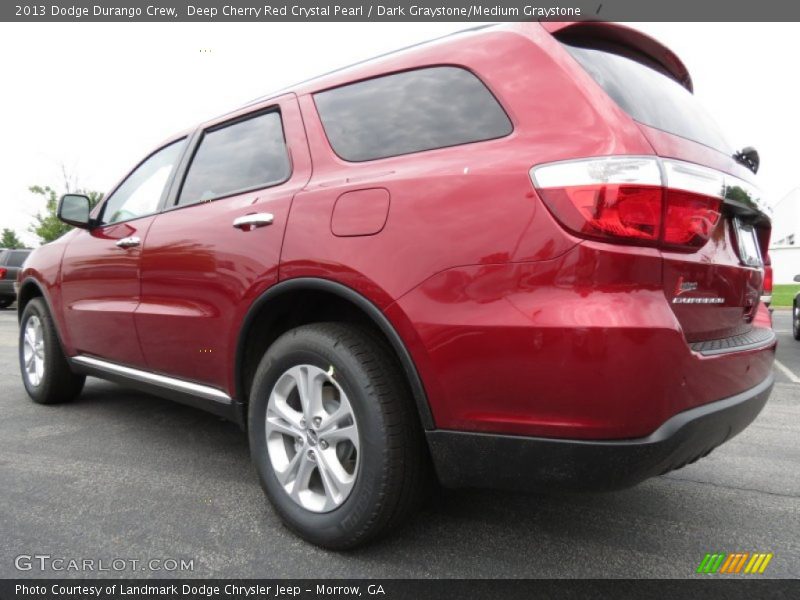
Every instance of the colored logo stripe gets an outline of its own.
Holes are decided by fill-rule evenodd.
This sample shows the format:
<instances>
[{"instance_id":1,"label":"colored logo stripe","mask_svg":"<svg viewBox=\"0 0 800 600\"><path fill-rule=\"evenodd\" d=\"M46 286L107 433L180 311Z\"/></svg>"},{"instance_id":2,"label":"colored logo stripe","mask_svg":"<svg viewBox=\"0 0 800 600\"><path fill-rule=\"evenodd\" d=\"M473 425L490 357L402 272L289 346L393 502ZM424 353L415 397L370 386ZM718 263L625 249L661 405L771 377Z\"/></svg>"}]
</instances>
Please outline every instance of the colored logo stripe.
<instances>
[{"instance_id":1,"label":"colored logo stripe","mask_svg":"<svg viewBox=\"0 0 800 600\"><path fill-rule=\"evenodd\" d=\"M752 558L745 569L745 573L763 573L774 555L770 553L768 554L754 554Z\"/></svg>"},{"instance_id":2,"label":"colored logo stripe","mask_svg":"<svg viewBox=\"0 0 800 600\"><path fill-rule=\"evenodd\" d=\"M698 573L716 573L725 558L726 554L706 554L703 560L697 570Z\"/></svg>"},{"instance_id":3,"label":"colored logo stripe","mask_svg":"<svg viewBox=\"0 0 800 600\"><path fill-rule=\"evenodd\" d=\"M696 573L715 574L713 573L730 574L762 574L773 557L773 553L733 553L729 554L723 553L707 553L704 557L697 569Z\"/></svg>"}]
</instances>

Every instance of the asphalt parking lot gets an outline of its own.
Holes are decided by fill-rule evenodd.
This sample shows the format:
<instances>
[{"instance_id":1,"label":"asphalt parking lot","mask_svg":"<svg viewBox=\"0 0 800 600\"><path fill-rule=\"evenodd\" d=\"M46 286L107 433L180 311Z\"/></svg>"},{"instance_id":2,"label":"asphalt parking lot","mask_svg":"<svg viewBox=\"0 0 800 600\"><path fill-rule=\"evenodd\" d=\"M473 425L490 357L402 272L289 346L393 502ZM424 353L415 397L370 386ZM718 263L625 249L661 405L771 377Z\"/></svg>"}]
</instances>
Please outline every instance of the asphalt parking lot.
<instances>
[{"instance_id":1,"label":"asphalt parking lot","mask_svg":"<svg viewBox=\"0 0 800 600\"><path fill-rule=\"evenodd\" d=\"M749 429L699 462L626 491L599 495L523 495L472 491L445 494L392 538L350 553L330 553L306 544L284 529L266 502L250 464L246 436L234 425L202 412L92 379L76 404L50 407L30 403L18 377L16 311L0 311L0 577L84 576L303 577L691 577L706 552L772 552L774 556L764 576L797 577L800 571L800 343L791 339L789 312L776 312L775 327L780 337L776 387L766 409ZM139 571L96 573L17 571L14 557L39 553L70 559L193 559L191 572Z\"/></svg>"}]
</instances>

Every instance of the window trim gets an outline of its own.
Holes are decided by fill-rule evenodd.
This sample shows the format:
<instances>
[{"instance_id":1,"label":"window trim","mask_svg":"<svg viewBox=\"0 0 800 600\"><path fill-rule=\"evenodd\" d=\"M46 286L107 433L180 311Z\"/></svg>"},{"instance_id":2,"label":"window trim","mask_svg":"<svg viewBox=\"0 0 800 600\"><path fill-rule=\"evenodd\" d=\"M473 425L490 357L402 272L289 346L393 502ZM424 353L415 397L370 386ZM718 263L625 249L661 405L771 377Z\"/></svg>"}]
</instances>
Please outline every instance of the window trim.
<instances>
[{"instance_id":1,"label":"window trim","mask_svg":"<svg viewBox=\"0 0 800 600\"><path fill-rule=\"evenodd\" d=\"M311 95L317 117L322 128L328 147L337 158L346 163L353 164L360 164L446 149L499 140L506 138L514 134L516 129L515 123L506 107L491 87L475 72L467 66L451 63L435 63L422 65L381 73L377 75L360 79L314 91ZM412 151L381 157L358 160L351 160L340 155L336 150L331 141L316 100L317 95L369 81L421 70L435 69L437 68L453 68L465 71L473 76L483 86L505 115L511 127L508 133L499 136L483 139Z\"/></svg>"},{"instance_id":2,"label":"window trim","mask_svg":"<svg viewBox=\"0 0 800 600\"><path fill-rule=\"evenodd\" d=\"M169 195L162 212L203 205L235 196L276 187L284 184L291 179L294 174L294 166L284 124L284 120L280 105L276 104L268 107L259 109L209 126L204 129L198 129L191 137L186 154L180 165L180 181L176 180L171 183ZM289 167L286 177L278 181L232 191L219 196L192 203L180 204L180 198L188 175L198 151L206 135L239 123L257 118L270 113L277 113L280 124ZM175 190L171 189L173 185L176 185Z\"/></svg>"},{"instance_id":3,"label":"window trim","mask_svg":"<svg viewBox=\"0 0 800 600\"><path fill-rule=\"evenodd\" d=\"M95 216L91 217L94 225L91 229L111 227L122 223L126 223L158 214L162 212L165 199L167 198L175 177L179 171L182 162L191 141L190 136L181 136L162 145L151 152L135 165L114 187L103 199L98 205ZM102 216L105 212L108 203L121 186L146 162L155 155L169 147L180 142L186 142L165 184L158 202L155 209L149 213L136 216L128 219L106 223L102 223Z\"/></svg>"}]
</instances>

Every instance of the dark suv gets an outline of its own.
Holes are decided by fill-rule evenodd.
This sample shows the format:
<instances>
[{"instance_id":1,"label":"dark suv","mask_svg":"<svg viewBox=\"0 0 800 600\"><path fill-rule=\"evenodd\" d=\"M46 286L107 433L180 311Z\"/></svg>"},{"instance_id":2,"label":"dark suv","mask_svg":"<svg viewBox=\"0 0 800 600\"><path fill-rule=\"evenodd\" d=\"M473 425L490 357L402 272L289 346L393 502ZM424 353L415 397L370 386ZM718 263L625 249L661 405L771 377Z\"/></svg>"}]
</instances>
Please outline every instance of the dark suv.
<instances>
[{"instance_id":1,"label":"dark suv","mask_svg":"<svg viewBox=\"0 0 800 600\"><path fill-rule=\"evenodd\" d=\"M35 401L52 404L77 397L87 374L112 379L223 415L248 429L252 456L264 489L283 520L309 541L332 548L352 547L392 528L418 504L433 472L443 485L536 489L616 489L698 460L747 426L757 416L771 391L775 338L761 297L770 224L753 181L754 163L735 153L693 96L691 77L674 53L631 28L599 23L527 23L489 27L456 34L308 81L169 138L133 169L91 213L87 197L64 196L59 216L79 229L33 252L19 281L20 360L25 388Z\"/></svg>"},{"instance_id":2,"label":"dark suv","mask_svg":"<svg viewBox=\"0 0 800 600\"><path fill-rule=\"evenodd\" d=\"M14 287L17 279L17 275L31 251L30 249L16 249L0 248L0 309L6 308L12 305L16 298L17 293Z\"/></svg>"}]
</instances>

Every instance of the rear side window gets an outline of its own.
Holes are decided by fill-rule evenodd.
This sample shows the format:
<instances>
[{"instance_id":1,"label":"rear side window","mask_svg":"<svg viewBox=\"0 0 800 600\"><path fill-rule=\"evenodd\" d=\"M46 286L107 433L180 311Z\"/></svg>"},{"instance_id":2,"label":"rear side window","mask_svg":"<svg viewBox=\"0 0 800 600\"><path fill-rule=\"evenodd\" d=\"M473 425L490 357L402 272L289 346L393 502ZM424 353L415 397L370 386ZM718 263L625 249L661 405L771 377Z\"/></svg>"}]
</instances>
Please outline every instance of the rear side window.
<instances>
[{"instance_id":1,"label":"rear side window","mask_svg":"<svg viewBox=\"0 0 800 600\"><path fill-rule=\"evenodd\" d=\"M29 252L11 251L8 258L7 262L7 266L12 267L21 267L29 254Z\"/></svg>"},{"instance_id":2,"label":"rear side window","mask_svg":"<svg viewBox=\"0 0 800 600\"><path fill-rule=\"evenodd\" d=\"M356 83L317 93L314 98L324 129L333 149L339 157L349 161L365 161L498 138L508 135L513 129L508 117L493 95L477 77L465 69L453 67L433 67L394 74Z\"/></svg>"},{"instance_id":3,"label":"rear side window","mask_svg":"<svg viewBox=\"0 0 800 600\"><path fill-rule=\"evenodd\" d=\"M611 52L589 48L564 45L570 53L617 104L634 119L644 124L700 143L727 154L732 152L716 124L693 94L676 81L654 69L632 59Z\"/></svg>"},{"instance_id":4,"label":"rear side window","mask_svg":"<svg viewBox=\"0 0 800 600\"><path fill-rule=\"evenodd\" d=\"M183 205L201 202L282 183L288 179L290 174L290 163L284 137L280 114L275 111L211 129L205 132L190 166L177 203Z\"/></svg>"}]
</instances>

